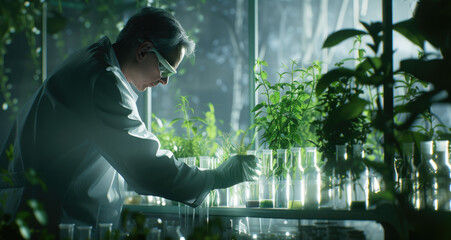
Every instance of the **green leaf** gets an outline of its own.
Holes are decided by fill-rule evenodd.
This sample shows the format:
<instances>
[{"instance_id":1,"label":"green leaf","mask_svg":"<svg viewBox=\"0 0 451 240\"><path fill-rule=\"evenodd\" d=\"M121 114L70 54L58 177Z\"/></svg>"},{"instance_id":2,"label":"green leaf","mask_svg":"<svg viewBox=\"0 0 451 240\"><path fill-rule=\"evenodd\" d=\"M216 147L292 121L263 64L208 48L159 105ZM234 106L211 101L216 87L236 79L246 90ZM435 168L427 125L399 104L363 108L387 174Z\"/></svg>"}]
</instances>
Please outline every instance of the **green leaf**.
<instances>
[{"instance_id":1,"label":"green leaf","mask_svg":"<svg viewBox=\"0 0 451 240\"><path fill-rule=\"evenodd\" d=\"M198 130L198 128L196 127L192 127L191 129L194 135L196 135Z\"/></svg>"},{"instance_id":2,"label":"green leaf","mask_svg":"<svg viewBox=\"0 0 451 240\"><path fill-rule=\"evenodd\" d=\"M349 69L345 68L338 68L330 71L323 75L322 76L318 81L315 91L317 96L321 95L325 90L328 87L334 82L344 77L345 78L350 78L354 76L356 74L354 70Z\"/></svg>"},{"instance_id":3,"label":"green leaf","mask_svg":"<svg viewBox=\"0 0 451 240\"><path fill-rule=\"evenodd\" d=\"M27 201L28 206L31 208L36 219L41 225L46 225L47 223L47 215L41 203L34 199L31 199Z\"/></svg>"},{"instance_id":4,"label":"green leaf","mask_svg":"<svg viewBox=\"0 0 451 240\"><path fill-rule=\"evenodd\" d=\"M359 55L359 59L363 58L366 52L364 49L359 49L358 53Z\"/></svg>"},{"instance_id":5,"label":"green leaf","mask_svg":"<svg viewBox=\"0 0 451 240\"><path fill-rule=\"evenodd\" d=\"M252 109L252 112L255 112L265 106L266 106L266 103L264 102L262 102L258 104Z\"/></svg>"},{"instance_id":6,"label":"green leaf","mask_svg":"<svg viewBox=\"0 0 451 240\"><path fill-rule=\"evenodd\" d=\"M31 237L31 231L29 227L23 224L21 225L19 225L19 231L21 235L24 239L30 239Z\"/></svg>"},{"instance_id":7,"label":"green leaf","mask_svg":"<svg viewBox=\"0 0 451 240\"><path fill-rule=\"evenodd\" d=\"M177 122L181 120L183 120L183 118L176 118L170 122L170 125L172 125Z\"/></svg>"},{"instance_id":8,"label":"green leaf","mask_svg":"<svg viewBox=\"0 0 451 240\"><path fill-rule=\"evenodd\" d=\"M261 74L262 79L265 80L267 79L268 75L266 71L262 71Z\"/></svg>"},{"instance_id":9,"label":"green leaf","mask_svg":"<svg viewBox=\"0 0 451 240\"><path fill-rule=\"evenodd\" d=\"M358 65L356 69L359 73L363 74L372 69L376 70L381 68L382 64L382 62L381 58L377 57L368 57Z\"/></svg>"},{"instance_id":10,"label":"green leaf","mask_svg":"<svg viewBox=\"0 0 451 240\"><path fill-rule=\"evenodd\" d=\"M378 86L383 84L383 80L384 80L383 76L379 75L372 75L368 77L362 74L360 74L356 76L356 78L358 83L364 85L369 85Z\"/></svg>"},{"instance_id":11,"label":"green leaf","mask_svg":"<svg viewBox=\"0 0 451 240\"><path fill-rule=\"evenodd\" d=\"M199 117L191 117L192 120L196 120L201 122L206 123L206 122L203 118Z\"/></svg>"},{"instance_id":12,"label":"green leaf","mask_svg":"<svg viewBox=\"0 0 451 240\"><path fill-rule=\"evenodd\" d=\"M7 173L2 174L2 177L3 181L7 182L10 186L14 186L14 183L10 177L10 173L6 172Z\"/></svg>"},{"instance_id":13,"label":"green leaf","mask_svg":"<svg viewBox=\"0 0 451 240\"><path fill-rule=\"evenodd\" d=\"M280 93L277 91L273 92L270 96L270 99L273 104L277 104L280 100Z\"/></svg>"},{"instance_id":14,"label":"green leaf","mask_svg":"<svg viewBox=\"0 0 451 240\"><path fill-rule=\"evenodd\" d=\"M362 114L362 113L367 105L368 105L368 101L365 100L357 97L353 99L348 103L343 104L338 110L339 112L337 115L337 120L350 120L355 118Z\"/></svg>"},{"instance_id":15,"label":"green leaf","mask_svg":"<svg viewBox=\"0 0 451 240\"><path fill-rule=\"evenodd\" d=\"M396 141L401 143L404 142L415 142L426 141L428 138L428 136L422 133L414 131L406 131L398 132L400 131L395 131L395 135Z\"/></svg>"},{"instance_id":16,"label":"green leaf","mask_svg":"<svg viewBox=\"0 0 451 240\"><path fill-rule=\"evenodd\" d=\"M27 225L25 220L28 218L29 214L30 213L24 212L18 212L16 217L15 222L18 228L21 235L24 239L30 239L31 237L31 231Z\"/></svg>"},{"instance_id":17,"label":"green leaf","mask_svg":"<svg viewBox=\"0 0 451 240\"><path fill-rule=\"evenodd\" d=\"M431 105L434 101L435 95L438 94L434 91L432 92L427 92L423 93L420 95L414 100L403 105L402 105L395 107L395 113L397 113L408 112L409 114L408 118L401 125L397 127L398 130L403 131L409 128L417 118L419 114L423 113L426 109L430 108Z\"/></svg>"},{"instance_id":18,"label":"green leaf","mask_svg":"<svg viewBox=\"0 0 451 240\"><path fill-rule=\"evenodd\" d=\"M401 34L413 43L418 46L422 49L424 49L425 39L425 37L421 34L419 30L416 26L413 19L408 19L408 20L397 23L393 25L393 29Z\"/></svg>"},{"instance_id":19,"label":"green leaf","mask_svg":"<svg viewBox=\"0 0 451 240\"><path fill-rule=\"evenodd\" d=\"M268 66L267 62L264 60L257 60L259 62L257 63L265 66Z\"/></svg>"},{"instance_id":20,"label":"green leaf","mask_svg":"<svg viewBox=\"0 0 451 240\"><path fill-rule=\"evenodd\" d=\"M383 28L382 22L373 22L369 24L365 22L361 21L361 24L366 28L368 32L367 33L373 37L373 40L376 40L380 33L382 32ZM378 41L374 42L377 43L377 42Z\"/></svg>"},{"instance_id":21,"label":"green leaf","mask_svg":"<svg viewBox=\"0 0 451 240\"><path fill-rule=\"evenodd\" d=\"M323 45L322 48L329 48L335 46L339 44L343 41L347 39L358 35L361 35L368 34L364 31L363 31L355 29L345 29L332 33L332 34L328 36Z\"/></svg>"},{"instance_id":22,"label":"green leaf","mask_svg":"<svg viewBox=\"0 0 451 240\"><path fill-rule=\"evenodd\" d=\"M420 80L428 82L433 83L436 89L451 89L451 85L450 85L449 81L445 81L450 78L449 77L451 73L451 69L446 64L445 60L441 59L427 60L410 59L401 61L400 67L400 71L403 71L409 73Z\"/></svg>"}]
</instances>

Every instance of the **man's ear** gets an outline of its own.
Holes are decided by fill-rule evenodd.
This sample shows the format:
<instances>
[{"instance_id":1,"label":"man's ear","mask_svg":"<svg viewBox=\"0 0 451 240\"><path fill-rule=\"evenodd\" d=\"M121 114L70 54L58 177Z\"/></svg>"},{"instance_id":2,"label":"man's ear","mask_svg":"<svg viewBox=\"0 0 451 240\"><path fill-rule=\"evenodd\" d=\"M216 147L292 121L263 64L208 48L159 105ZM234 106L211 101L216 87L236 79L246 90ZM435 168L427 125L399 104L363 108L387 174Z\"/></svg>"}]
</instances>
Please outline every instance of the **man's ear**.
<instances>
[{"instance_id":1,"label":"man's ear","mask_svg":"<svg viewBox=\"0 0 451 240\"><path fill-rule=\"evenodd\" d=\"M135 54L135 57L138 62L142 62L146 54L150 50L154 47L153 45L150 41L146 41L142 43L138 46L138 47Z\"/></svg>"}]
</instances>

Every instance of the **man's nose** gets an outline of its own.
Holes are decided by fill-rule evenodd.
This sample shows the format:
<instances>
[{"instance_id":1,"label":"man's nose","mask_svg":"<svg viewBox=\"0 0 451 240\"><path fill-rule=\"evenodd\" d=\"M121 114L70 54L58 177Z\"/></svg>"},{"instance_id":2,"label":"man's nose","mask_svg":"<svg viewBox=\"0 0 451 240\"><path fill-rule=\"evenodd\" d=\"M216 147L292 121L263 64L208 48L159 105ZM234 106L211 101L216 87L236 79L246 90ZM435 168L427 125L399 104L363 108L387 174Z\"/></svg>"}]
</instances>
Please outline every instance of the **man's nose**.
<instances>
[{"instance_id":1,"label":"man's nose","mask_svg":"<svg viewBox=\"0 0 451 240\"><path fill-rule=\"evenodd\" d=\"M169 77L165 77L167 78L161 78L159 81L161 84L166 85L168 84Z\"/></svg>"}]
</instances>

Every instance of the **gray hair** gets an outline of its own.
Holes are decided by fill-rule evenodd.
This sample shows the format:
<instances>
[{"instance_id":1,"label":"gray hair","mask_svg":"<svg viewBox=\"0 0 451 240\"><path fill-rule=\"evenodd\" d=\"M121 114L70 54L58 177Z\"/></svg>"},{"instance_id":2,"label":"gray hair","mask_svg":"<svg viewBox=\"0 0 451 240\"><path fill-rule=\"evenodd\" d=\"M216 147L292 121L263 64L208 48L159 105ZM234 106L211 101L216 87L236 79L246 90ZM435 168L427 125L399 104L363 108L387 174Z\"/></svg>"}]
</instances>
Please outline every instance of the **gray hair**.
<instances>
[{"instance_id":1,"label":"gray hair","mask_svg":"<svg viewBox=\"0 0 451 240\"><path fill-rule=\"evenodd\" d=\"M116 44L122 48L129 49L138 44L140 40L144 39L152 42L154 46L164 57L168 56L170 52L177 48L183 47L186 50L185 55L189 56L194 52L195 44L187 35L180 23L176 20L174 16L165 10L151 7L146 7L141 9L129 19L125 26L120 32L116 40Z\"/></svg>"}]
</instances>

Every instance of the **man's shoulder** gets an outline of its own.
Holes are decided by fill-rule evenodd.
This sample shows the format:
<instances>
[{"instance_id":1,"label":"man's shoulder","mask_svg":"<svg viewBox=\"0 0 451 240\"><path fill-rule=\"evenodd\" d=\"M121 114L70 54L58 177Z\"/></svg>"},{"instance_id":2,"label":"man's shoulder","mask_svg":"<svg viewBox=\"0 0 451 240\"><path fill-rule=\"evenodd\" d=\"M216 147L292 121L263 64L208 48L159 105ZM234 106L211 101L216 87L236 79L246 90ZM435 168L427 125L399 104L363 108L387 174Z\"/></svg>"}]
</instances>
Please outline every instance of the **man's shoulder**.
<instances>
[{"instance_id":1,"label":"man's shoulder","mask_svg":"<svg viewBox=\"0 0 451 240\"><path fill-rule=\"evenodd\" d=\"M100 75L107 71L106 69L111 65L108 61L108 50L106 45L99 41L86 47L80 49L74 53L60 65L58 69L54 74L57 77L62 76L66 79L71 79L69 78L74 77L78 79L77 81L84 79L86 80L96 78Z\"/></svg>"}]
</instances>

